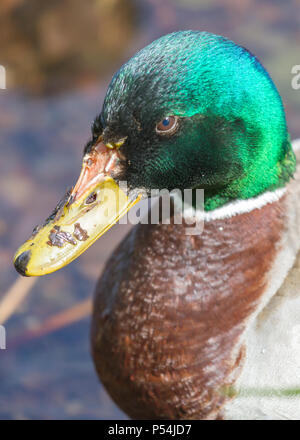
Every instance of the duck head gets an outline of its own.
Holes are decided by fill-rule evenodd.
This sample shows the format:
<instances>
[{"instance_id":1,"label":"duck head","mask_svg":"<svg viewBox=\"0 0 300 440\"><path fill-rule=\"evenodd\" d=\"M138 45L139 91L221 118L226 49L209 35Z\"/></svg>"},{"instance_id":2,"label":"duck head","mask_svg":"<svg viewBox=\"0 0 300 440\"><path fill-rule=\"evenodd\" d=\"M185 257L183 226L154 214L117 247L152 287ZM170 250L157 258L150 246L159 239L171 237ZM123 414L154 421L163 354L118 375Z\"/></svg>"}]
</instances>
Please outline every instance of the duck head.
<instances>
[{"instance_id":1,"label":"duck head","mask_svg":"<svg viewBox=\"0 0 300 440\"><path fill-rule=\"evenodd\" d=\"M85 147L81 174L77 183L67 194L44 224L36 229L31 238L16 252L15 267L23 276L41 275L55 271L75 259L108 229L140 199L142 193L149 195L152 189L204 189L204 207L207 212L234 200L251 198L264 192L284 186L295 170L295 158L291 148L281 99L269 75L254 55L245 49L220 36L198 31L183 31L164 36L143 49L130 59L114 76L109 86L101 112L92 125L92 137ZM126 182L126 190L122 183Z\"/></svg>"}]
</instances>

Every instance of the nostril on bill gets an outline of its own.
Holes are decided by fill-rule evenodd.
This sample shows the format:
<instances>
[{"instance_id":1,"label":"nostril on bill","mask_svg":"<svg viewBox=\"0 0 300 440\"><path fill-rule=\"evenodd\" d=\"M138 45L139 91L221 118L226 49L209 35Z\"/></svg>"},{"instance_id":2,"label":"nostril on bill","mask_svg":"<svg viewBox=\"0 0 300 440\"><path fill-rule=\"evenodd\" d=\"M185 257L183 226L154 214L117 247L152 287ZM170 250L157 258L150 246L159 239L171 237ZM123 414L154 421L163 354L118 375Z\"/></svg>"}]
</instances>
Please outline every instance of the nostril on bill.
<instances>
[{"instance_id":1,"label":"nostril on bill","mask_svg":"<svg viewBox=\"0 0 300 440\"><path fill-rule=\"evenodd\" d=\"M85 204L90 204L96 201L97 197L97 194L94 192L88 196L85 201Z\"/></svg>"},{"instance_id":2,"label":"nostril on bill","mask_svg":"<svg viewBox=\"0 0 300 440\"><path fill-rule=\"evenodd\" d=\"M15 269L16 267L17 272L23 276L27 276L26 273L28 263L31 256L31 252L32 251L28 250L20 254L16 259L14 263Z\"/></svg>"}]
</instances>

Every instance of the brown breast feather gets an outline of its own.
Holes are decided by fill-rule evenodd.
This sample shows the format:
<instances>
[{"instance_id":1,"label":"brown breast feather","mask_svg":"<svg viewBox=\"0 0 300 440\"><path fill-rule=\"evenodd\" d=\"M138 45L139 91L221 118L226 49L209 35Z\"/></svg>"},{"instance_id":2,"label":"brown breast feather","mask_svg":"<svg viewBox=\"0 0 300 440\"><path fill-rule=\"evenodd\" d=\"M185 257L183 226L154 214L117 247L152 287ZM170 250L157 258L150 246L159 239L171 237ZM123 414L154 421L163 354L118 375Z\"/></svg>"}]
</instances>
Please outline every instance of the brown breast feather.
<instances>
[{"instance_id":1,"label":"brown breast feather","mask_svg":"<svg viewBox=\"0 0 300 440\"><path fill-rule=\"evenodd\" d=\"M139 225L134 228L111 257L97 286L91 336L93 356L98 374L114 401L131 417L137 419L213 419L222 417L221 407L231 398L225 390L235 382L241 369L244 350L241 341L241 336L247 324L247 320L255 310L267 285L267 274L274 260L284 228L284 199L244 214L225 219L206 222L202 236L185 236L185 225Z\"/></svg>"}]
</instances>

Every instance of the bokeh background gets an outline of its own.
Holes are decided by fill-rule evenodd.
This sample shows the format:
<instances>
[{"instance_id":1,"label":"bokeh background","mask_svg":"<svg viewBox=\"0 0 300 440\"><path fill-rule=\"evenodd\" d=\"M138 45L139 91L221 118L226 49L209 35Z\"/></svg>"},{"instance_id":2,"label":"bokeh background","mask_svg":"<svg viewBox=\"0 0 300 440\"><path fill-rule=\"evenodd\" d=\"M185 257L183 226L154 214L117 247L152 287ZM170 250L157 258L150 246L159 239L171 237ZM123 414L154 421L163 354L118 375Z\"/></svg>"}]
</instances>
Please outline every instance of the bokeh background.
<instances>
[{"instance_id":1,"label":"bokeh background","mask_svg":"<svg viewBox=\"0 0 300 440\"><path fill-rule=\"evenodd\" d=\"M99 382L94 371L89 351L90 302L95 284L111 251L127 232L130 226L117 225L78 259L66 268L49 276L31 280L19 278L12 265L13 252L30 235L32 228L46 218L67 187L75 183L80 167L83 146L90 134L90 124L96 114L100 112L105 91L115 70L137 50L161 35L179 29L199 29L221 34L232 39L257 55L271 74L283 98L292 139L300 136L300 92L291 88L291 67L300 63L300 0L162 0L54 0L50 2L38 0L0 0L0 64L6 67L8 89L0 91L0 310L10 316L5 324L7 333L7 350L0 350L0 419L113 419L126 417L112 402Z\"/></svg>"}]
</instances>

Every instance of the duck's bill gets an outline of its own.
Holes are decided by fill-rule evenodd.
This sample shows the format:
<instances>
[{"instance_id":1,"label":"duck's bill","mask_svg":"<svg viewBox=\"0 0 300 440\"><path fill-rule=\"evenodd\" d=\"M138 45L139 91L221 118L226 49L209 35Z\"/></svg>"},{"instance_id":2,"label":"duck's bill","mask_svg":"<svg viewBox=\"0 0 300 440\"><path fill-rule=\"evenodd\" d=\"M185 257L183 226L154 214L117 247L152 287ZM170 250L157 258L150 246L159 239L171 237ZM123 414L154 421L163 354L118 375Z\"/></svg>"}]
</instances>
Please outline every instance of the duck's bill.
<instances>
[{"instance_id":1,"label":"duck's bill","mask_svg":"<svg viewBox=\"0 0 300 440\"><path fill-rule=\"evenodd\" d=\"M141 196L137 195L133 198L128 195L126 189L119 186L112 176L116 171L119 163L119 154L117 150L110 150L101 143L88 155L84 159L81 174L74 188L68 192L50 216L43 225L34 229L32 236L18 250L15 256L14 263L18 272L25 276L38 276L51 273L65 266L79 256L124 215L134 205L140 200Z\"/></svg>"}]
</instances>

